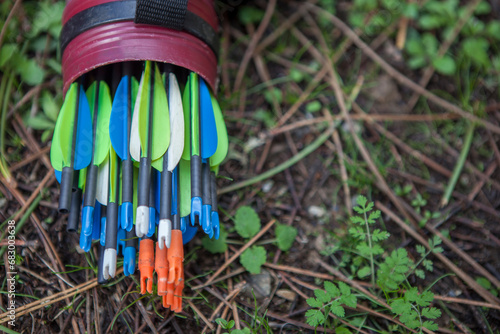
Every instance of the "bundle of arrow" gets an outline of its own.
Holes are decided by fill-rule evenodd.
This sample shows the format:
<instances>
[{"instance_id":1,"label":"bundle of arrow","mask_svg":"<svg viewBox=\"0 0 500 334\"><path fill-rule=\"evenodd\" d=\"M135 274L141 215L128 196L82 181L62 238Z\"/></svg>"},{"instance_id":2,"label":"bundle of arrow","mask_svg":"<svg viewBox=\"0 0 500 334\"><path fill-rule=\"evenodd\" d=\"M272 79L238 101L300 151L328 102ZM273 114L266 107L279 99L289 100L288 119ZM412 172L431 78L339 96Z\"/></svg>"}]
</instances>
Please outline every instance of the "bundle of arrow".
<instances>
[{"instance_id":1,"label":"bundle of arrow","mask_svg":"<svg viewBox=\"0 0 500 334\"><path fill-rule=\"evenodd\" d=\"M67 3L62 36L63 65L66 93L64 102L56 124L50 156L61 190L59 205L60 212L69 213L67 230L77 232L81 220L80 247L89 252L93 240L99 240L99 281L104 282L116 273L117 254L122 253L125 276L135 272L137 250L142 294L153 291L153 272L156 271L158 295L163 296L163 305L177 312L182 310L182 291L184 286L183 245L192 239L199 225L210 238L219 238L219 217L217 211L216 174L228 151L228 138L221 110L212 92L215 71L199 70L182 51L182 47L197 45L199 52L190 58L214 56L215 43L207 37L211 32L192 32L185 25L194 22L209 30L210 25L195 13L213 9L212 1L153 1L73 0ZM181 48L159 56L137 43L148 37L151 44ZM179 8L184 8L184 22L167 28L158 26L158 15L167 17L167 24L179 16ZM89 15L93 15L93 25L82 27ZM128 19L132 7L134 11L134 21ZM79 60L85 65L74 68ZM116 36L120 36L120 43L116 44Z\"/></svg>"}]
</instances>

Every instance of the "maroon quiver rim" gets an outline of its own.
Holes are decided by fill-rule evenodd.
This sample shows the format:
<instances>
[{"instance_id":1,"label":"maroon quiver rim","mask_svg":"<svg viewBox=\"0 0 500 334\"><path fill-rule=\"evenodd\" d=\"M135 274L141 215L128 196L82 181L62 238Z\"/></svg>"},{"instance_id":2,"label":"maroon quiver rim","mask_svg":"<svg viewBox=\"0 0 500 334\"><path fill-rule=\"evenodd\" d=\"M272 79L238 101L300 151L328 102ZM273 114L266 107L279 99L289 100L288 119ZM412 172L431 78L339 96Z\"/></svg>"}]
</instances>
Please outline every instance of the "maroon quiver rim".
<instances>
[{"instance_id":1,"label":"maroon quiver rim","mask_svg":"<svg viewBox=\"0 0 500 334\"><path fill-rule=\"evenodd\" d=\"M218 39L217 33L219 26L213 0L177 0L187 6L187 15L181 21L185 28L179 28L179 20L173 29L158 25L138 23L134 23L137 2L133 0L120 1L116 0L68 0L64 11L62 22L61 45L63 50L62 65L64 92L68 89L72 82L84 74L98 67L114 63L130 61L142 61L147 60L168 63L182 67L197 73L211 86L212 91L216 91ZM173 13L172 18L179 19L179 15ZM155 0L159 3L169 1ZM138 0L145 2L149 0Z\"/></svg>"}]
</instances>

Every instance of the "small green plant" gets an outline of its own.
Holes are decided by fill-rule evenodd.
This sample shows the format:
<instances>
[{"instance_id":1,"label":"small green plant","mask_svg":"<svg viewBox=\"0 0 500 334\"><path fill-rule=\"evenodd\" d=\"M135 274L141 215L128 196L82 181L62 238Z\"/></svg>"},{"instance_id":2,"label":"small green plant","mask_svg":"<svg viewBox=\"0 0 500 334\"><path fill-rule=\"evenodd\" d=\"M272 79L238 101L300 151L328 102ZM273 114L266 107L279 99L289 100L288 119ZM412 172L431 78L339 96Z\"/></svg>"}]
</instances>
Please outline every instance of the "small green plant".
<instances>
[{"instance_id":1,"label":"small green plant","mask_svg":"<svg viewBox=\"0 0 500 334\"><path fill-rule=\"evenodd\" d=\"M431 320L424 320L424 318L431 319L438 319L441 315L441 311L434 307L428 307L434 299L434 295L431 291L426 291L420 294L419 295L418 290L416 287L412 287L404 293L403 297L393 300L390 305L393 313L399 315L399 320L411 329L420 329L420 333L422 333L422 328L426 328L430 330L438 330L438 325Z\"/></svg>"},{"instance_id":2,"label":"small green plant","mask_svg":"<svg viewBox=\"0 0 500 334\"><path fill-rule=\"evenodd\" d=\"M377 219L380 218L380 211L378 210L372 212L374 204L372 202L368 203L367 198L361 195L357 197L357 203L358 205L353 208L359 215L351 217L351 222L356 225L348 230L350 234L359 241L356 247L356 249L361 256L369 260L370 267L366 266L361 268L358 272L358 277L365 277L371 274L371 278L373 285L375 282L375 262L374 257L383 253L384 251L381 245L381 242L387 239L390 235L388 232L377 229L371 231L369 226L375 224Z\"/></svg>"},{"instance_id":3,"label":"small green plant","mask_svg":"<svg viewBox=\"0 0 500 334\"><path fill-rule=\"evenodd\" d=\"M342 282L338 282L338 287L333 283L325 280L324 285L325 290L318 289L314 290L315 298L314 297L307 299L308 306L314 307L306 312L307 323L312 326L316 327L325 323L330 315L330 312L339 317L345 317L345 310L342 304L352 308L355 308L357 304L357 300L356 296L352 294L349 286Z\"/></svg>"},{"instance_id":4,"label":"small green plant","mask_svg":"<svg viewBox=\"0 0 500 334\"><path fill-rule=\"evenodd\" d=\"M261 229L261 221L254 209L249 206L242 206L237 210L233 219L236 232L243 238L247 240L255 236ZM240 257L240 262L246 270L252 274L259 274L261 270L261 266L267 261L267 250L262 246L254 245L243 252ZM277 223L275 231L276 237L274 241L280 250L287 251L291 248L297 234L297 230L295 227ZM227 249L227 238L228 234L222 227L219 239L210 239L207 235L202 241L203 247L212 253L224 253Z\"/></svg>"}]
</instances>

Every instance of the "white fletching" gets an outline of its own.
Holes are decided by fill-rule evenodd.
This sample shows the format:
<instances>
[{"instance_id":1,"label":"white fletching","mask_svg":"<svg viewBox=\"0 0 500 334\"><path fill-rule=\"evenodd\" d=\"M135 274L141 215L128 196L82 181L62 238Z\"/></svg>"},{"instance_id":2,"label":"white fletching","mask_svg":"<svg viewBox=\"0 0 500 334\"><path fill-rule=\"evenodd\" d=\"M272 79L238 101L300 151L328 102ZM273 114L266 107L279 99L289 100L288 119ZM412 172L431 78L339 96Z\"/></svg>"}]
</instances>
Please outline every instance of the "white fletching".
<instances>
[{"instance_id":1,"label":"white fletching","mask_svg":"<svg viewBox=\"0 0 500 334\"><path fill-rule=\"evenodd\" d=\"M180 161L184 148L184 120L182 98L178 82L174 74L170 72L169 77L169 96L170 130L170 144L167 152L168 160L168 165L167 167L168 171L173 171Z\"/></svg>"},{"instance_id":2,"label":"white fletching","mask_svg":"<svg viewBox=\"0 0 500 334\"><path fill-rule=\"evenodd\" d=\"M142 94L143 85L144 81L144 77L141 77L140 86L139 84L138 92L135 105L131 123L130 144L130 154L133 160L140 161L141 146L140 142L139 129L139 123L138 125L139 120L140 98Z\"/></svg>"},{"instance_id":3,"label":"white fletching","mask_svg":"<svg viewBox=\"0 0 500 334\"><path fill-rule=\"evenodd\" d=\"M109 189L109 171L110 167L109 160L109 152L105 159L98 168L97 177L96 195L96 199L100 204L104 205L108 205Z\"/></svg>"}]
</instances>

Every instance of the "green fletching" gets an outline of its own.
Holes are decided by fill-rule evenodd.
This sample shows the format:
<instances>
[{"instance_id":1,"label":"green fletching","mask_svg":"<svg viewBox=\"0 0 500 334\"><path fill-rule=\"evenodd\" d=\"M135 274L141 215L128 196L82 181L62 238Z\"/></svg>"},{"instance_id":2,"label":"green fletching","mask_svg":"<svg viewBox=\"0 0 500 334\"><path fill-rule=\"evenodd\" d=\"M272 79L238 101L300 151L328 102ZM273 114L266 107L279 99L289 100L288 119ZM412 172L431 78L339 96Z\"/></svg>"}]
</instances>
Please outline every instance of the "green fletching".
<instances>
[{"instance_id":1,"label":"green fletching","mask_svg":"<svg viewBox=\"0 0 500 334\"><path fill-rule=\"evenodd\" d=\"M151 166L157 170L161 172L163 171L163 157L159 157L161 158L155 160L151 162Z\"/></svg>"},{"instance_id":2,"label":"green fletching","mask_svg":"<svg viewBox=\"0 0 500 334\"><path fill-rule=\"evenodd\" d=\"M108 155L111 144L109 134L109 123L112 106L112 102L109 87L104 81L100 81L99 84L95 82L90 86L86 93L88 98L92 116L93 117L95 110L95 99L98 98L97 123L95 138L94 161L94 165L99 166ZM99 86L99 91L97 97L97 86Z\"/></svg>"},{"instance_id":3,"label":"green fletching","mask_svg":"<svg viewBox=\"0 0 500 334\"><path fill-rule=\"evenodd\" d=\"M190 161L185 160L181 159L179 163L179 185L180 193L178 194L180 202L180 211L181 217L188 216L191 212L191 180L190 165Z\"/></svg>"},{"instance_id":4,"label":"green fletching","mask_svg":"<svg viewBox=\"0 0 500 334\"><path fill-rule=\"evenodd\" d=\"M170 142L170 120L167 96L158 66L155 64L154 98L153 111L153 117L152 129L153 133L152 154L151 160L156 160L161 158L167 150Z\"/></svg>"},{"instance_id":5,"label":"green fletching","mask_svg":"<svg viewBox=\"0 0 500 334\"><path fill-rule=\"evenodd\" d=\"M219 105L215 97L211 94L212 105L213 107L216 126L217 131L218 143L217 149L214 155L210 159L210 166L217 166L222 163L226 156L228 152L228 136L227 131L222 113Z\"/></svg>"},{"instance_id":6,"label":"green fletching","mask_svg":"<svg viewBox=\"0 0 500 334\"><path fill-rule=\"evenodd\" d=\"M153 71L152 63L148 60L143 77L143 85L140 98L139 121L139 133L142 151L140 156L145 157L148 151L148 131L152 131L151 138L152 138L151 155L151 160L156 160L162 157L165 153L168 147L170 140L170 124L167 97L158 67L155 65ZM151 86L151 75L154 75L153 99L152 128L149 129L149 113Z\"/></svg>"},{"instance_id":7,"label":"green fletching","mask_svg":"<svg viewBox=\"0 0 500 334\"><path fill-rule=\"evenodd\" d=\"M79 177L78 187L83 190L85 187L86 180L87 168L83 168L85 169L80 170Z\"/></svg>"},{"instance_id":8,"label":"green fletching","mask_svg":"<svg viewBox=\"0 0 500 334\"><path fill-rule=\"evenodd\" d=\"M56 170L62 170L63 167L71 166L71 156L73 137L73 133L75 118L75 113L77 101L77 96L79 88L77 83L73 83L68 91L64 102L57 120L54 132L53 147L56 146L53 153L51 148L51 160L52 164Z\"/></svg>"},{"instance_id":9,"label":"green fletching","mask_svg":"<svg viewBox=\"0 0 500 334\"><path fill-rule=\"evenodd\" d=\"M110 169L109 174L110 172L109 179L110 186L109 189L109 202L115 203L116 201L116 197L118 190L117 174L118 172L118 157L112 146L110 146L110 152L109 150L110 158Z\"/></svg>"},{"instance_id":10,"label":"green fletching","mask_svg":"<svg viewBox=\"0 0 500 334\"><path fill-rule=\"evenodd\" d=\"M141 82L142 86L140 90L140 96L138 96L140 106L138 111L139 113L138 120L138 124L139 134L141 146L141 157L146 157L147 151L148 151L147 146L148 142L149 108L150 84L151 66L151 62L147 61Z\"/></svg>"},{"instance_id":11,"label":"green fletching","mask_svg":"<svg viewBox=\"0 0 500 334\"><path fill-rule=\"evenodd\" d=\"M188 76L185 88L183 94L183 103L184 125L185 129L184 142L184 148L182 156L182 159L186 160L190 160L191 147L190 144L190 135L189 137L190 131L190 91L189 87L190 87L191 76Z\"/></svg>"},{"instance_id":12,"label":"green fletching","mask_svg":"<svg viewBox=\"0 0 500 334\"><path fill-rule=\"evenodd\" d=\"M191 79L189 84L190 94L190 124L191 133L190 131L191 141L191 155L200 155L200 147L199 132L200 128L199 107L199 94L198 75L192 71L191 75Z\"/></svg>"}]
</instances>

